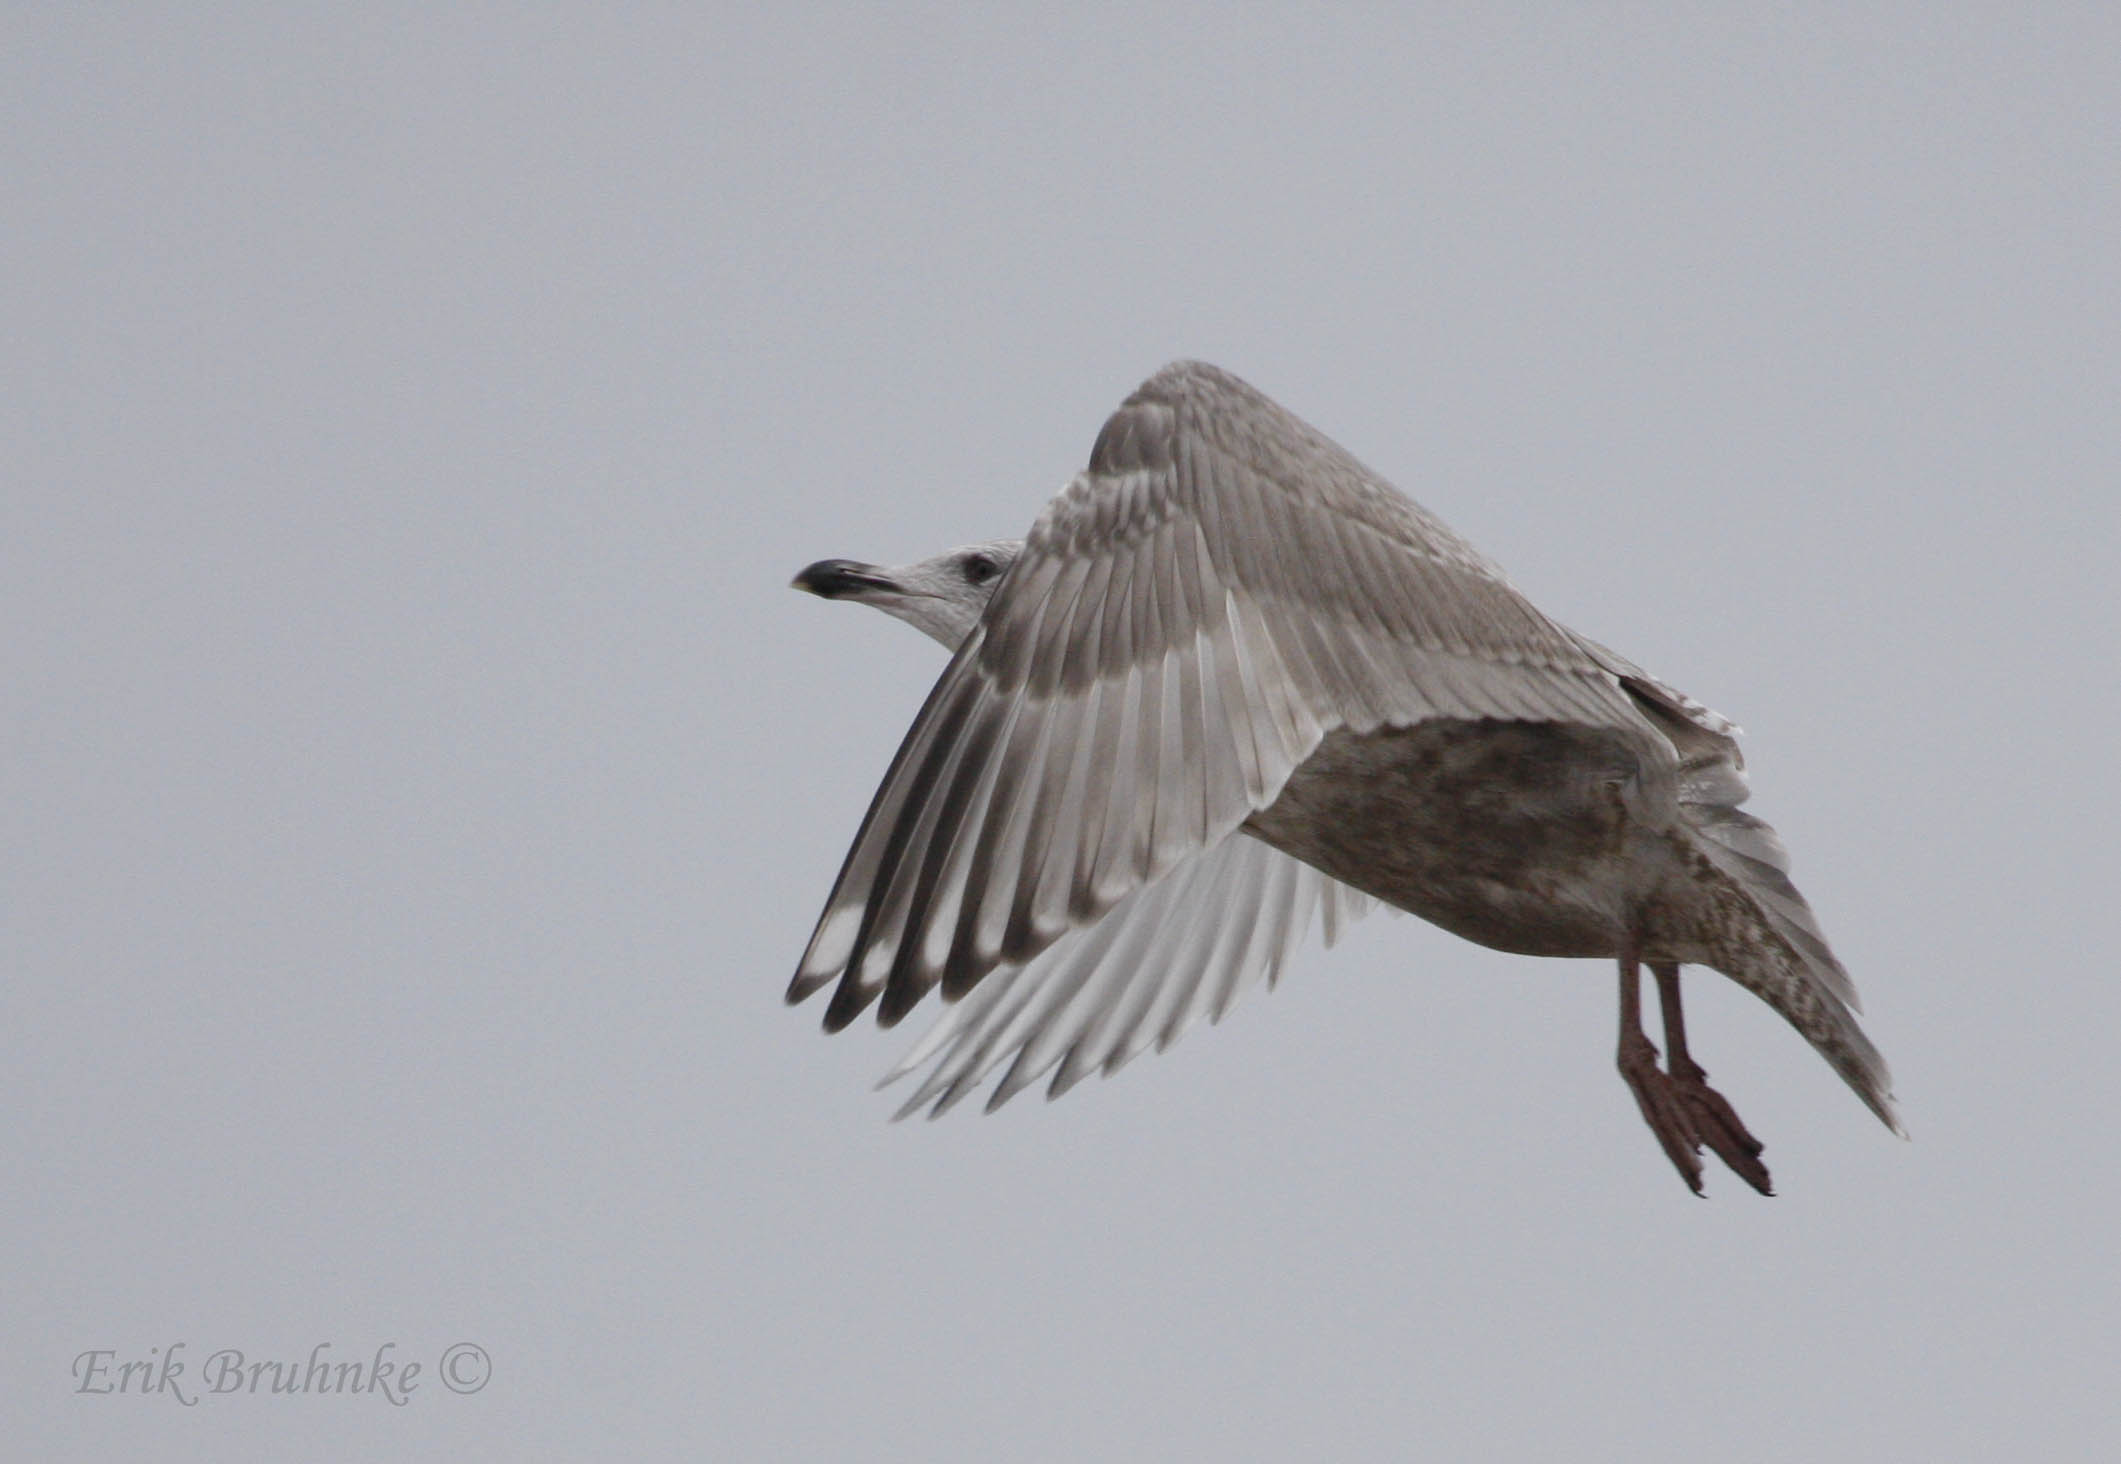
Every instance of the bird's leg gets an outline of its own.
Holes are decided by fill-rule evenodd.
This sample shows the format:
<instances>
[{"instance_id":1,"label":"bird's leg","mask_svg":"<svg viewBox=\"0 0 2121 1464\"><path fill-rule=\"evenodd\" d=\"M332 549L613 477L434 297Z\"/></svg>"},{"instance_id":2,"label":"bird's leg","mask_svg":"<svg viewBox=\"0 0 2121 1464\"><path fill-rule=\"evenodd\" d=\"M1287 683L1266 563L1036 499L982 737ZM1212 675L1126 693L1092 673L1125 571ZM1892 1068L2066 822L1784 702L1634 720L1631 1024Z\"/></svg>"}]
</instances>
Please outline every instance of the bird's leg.
<instances>
[{"instance_id":1,"label":"bird's leg","mask_svg":"<svg viewBox=\"0 0 2121 1464\"><path fill-rule=\"evenodd\" d=\"M1687 1184L1697 1195L1702 1193L1702 1170L1698 1143L1673 1081L1657 1066L1658 1051L1641 1029L1638 949L1632 937L1619 953L1620 999L1617 1067L1636 1099L1642 1116Z\"/></svg>"},{"instance_id":2,"label":"bird's leg","mask_svg":"<svg viewBox=\"0 0 2121 1464\"><path fill-rule=\"evenodd\" d=\"M1695 1138L1716 1153L1730 1168L1762 1194L1773 1194L1769 1173L1759 1157L1765 1147L1750 1133L1723 1096L1706 1084L1706 1073L1691 1057L1687 1048L1677 964L1667 963L1651 965L1658 986L1666 1039L1666 1063L1670 1086Z\"/></svg>"}]
</instances>

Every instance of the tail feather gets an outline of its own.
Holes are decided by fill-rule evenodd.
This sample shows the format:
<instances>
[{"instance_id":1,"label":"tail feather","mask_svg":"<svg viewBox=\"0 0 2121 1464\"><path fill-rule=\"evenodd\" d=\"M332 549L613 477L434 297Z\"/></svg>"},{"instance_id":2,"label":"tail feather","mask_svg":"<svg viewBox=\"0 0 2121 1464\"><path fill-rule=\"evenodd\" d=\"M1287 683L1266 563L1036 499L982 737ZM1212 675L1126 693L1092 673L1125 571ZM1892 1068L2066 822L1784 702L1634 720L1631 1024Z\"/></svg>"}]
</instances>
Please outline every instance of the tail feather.
<instances>
[{"instance_id":1,"label":"tail feather","mask_svg":"<svg viewBox=\"0 0 2121 1464\"><path fill-rule=\"evenodd\" d=\"M1808 904L1786 876L1787 856L1770 826L1730 806L1683 805L1696 849L1722 878L1731 898L1717 901L1718 928L1710 939L1714 967L1760 997L1805 1037L1886 1126L1905 1137L1894 1104L1889 1067L1856 1020L1854 983L1832 953Z\"/></svg>"},{"instance_id":2,"label":"tail feather","mask_svg":"<svg viewBox=\"0 0 2121 1464\"><path fill-rule=\"evenodd\" d=\"M1856 1013L1862 1006L1853 981L1831 950L1812 910L1788 877L1789 856L1774 828L1739 808L1717 805L1682 805L1693 829L1704 837L1712 861L1741 884L1779 935L1795 948L1807 966L1831 992Z\"/></svg>"},{"instance_id":3,"label":"tail feather","mask_svg":"<svg viewBox=\"0 0 2121 1464\"><path fill-rule=\"evenodd\" d=\"M1860 1006L1853 982L1832 952L1816 917L1790 880L1788 852L1771 826L1738 808L1749 792L1735 724L1594 642L1582 643L1618 679L1641 713L1668 737L1678 763L1680 812L1692 846L1713 872L1706 883L1719 892L1708 913L1709 963L1762 998L1806 1038L1889 1128L1905 1136L1894 1109L1888 1066L1855 1019Z\"/></svg>"}]
</instances>

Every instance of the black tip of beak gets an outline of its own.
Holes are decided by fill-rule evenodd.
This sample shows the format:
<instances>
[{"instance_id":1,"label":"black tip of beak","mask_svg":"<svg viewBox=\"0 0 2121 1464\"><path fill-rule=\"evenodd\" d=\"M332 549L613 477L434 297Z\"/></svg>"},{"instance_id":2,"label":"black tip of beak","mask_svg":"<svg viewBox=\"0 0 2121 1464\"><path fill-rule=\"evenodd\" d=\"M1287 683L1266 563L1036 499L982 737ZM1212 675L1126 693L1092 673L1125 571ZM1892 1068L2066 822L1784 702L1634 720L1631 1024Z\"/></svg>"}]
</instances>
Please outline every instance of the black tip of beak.
<instances>
[{"instance_id":1,"label":"black tip of beak","mask_svg":"<svg viewBox=\"0 0 2121 1464\"><path fill-rule=\"evenodd\" d=\"M791 587L828 599L849 597L865 591L889 587L889 582L877 573L874 566L843 559L829 559L816 562L799 571L791 582Z\"/></svg>"}]
</instances>

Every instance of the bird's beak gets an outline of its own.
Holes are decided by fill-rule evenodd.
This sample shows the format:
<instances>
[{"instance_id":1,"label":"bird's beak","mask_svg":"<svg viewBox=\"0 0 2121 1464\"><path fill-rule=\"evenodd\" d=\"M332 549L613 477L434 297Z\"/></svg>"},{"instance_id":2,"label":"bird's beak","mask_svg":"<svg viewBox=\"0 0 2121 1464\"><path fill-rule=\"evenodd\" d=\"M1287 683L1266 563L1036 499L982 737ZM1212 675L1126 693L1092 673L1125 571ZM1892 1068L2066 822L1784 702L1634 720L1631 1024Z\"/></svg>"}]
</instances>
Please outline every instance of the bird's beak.
<instances>
[{"instance_id":1,"label":"bird's beak","mask_svg":"<svg viewBox=\"0 0 2121 1464\"><path fill-rule=\"evenodd\" d=\"M791 587L828 599L857 597L898 587L878 566L842 559L829 559L816 562L799 571L791 582Z\"/></svg>"}]
</instances>

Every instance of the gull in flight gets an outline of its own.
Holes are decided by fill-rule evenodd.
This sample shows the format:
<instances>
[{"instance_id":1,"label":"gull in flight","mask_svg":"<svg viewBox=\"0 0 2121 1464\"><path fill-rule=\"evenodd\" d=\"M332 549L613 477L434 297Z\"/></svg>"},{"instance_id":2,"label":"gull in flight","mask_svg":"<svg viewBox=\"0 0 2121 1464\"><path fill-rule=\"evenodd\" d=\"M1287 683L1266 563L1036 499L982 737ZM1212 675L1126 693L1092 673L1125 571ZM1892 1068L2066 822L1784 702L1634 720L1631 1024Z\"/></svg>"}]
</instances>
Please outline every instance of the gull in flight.
<instances>
[{"instance_id":1,"label":"gull in flight","mask_svg":"<svg viewBox=\"0 0 2121 1464\"><path fill-rule=\"evenodd\" d=\"M1739 807L1749 793L1733 724L1533 607L1488 559L1338 446L1238 378L1204 363L1178 362L1152 376L1106 421L1084 470L1046 507L1025 540L970 545L901 569L828 559L799 573L796 588L875 605L954 650L874 797L787 993L791 1003L834 985L824 1025L839 1031L873 1003L888 1027L938 984L950 1006L885 1081L934 1065L901 1112L946 1110L1007 1061L989 1109L1051 1072L1055 1097L1092 1071L1108 1072L1276 975L1315 917L1330 942L1374 900L1482 945L1523 955L1615 958L1619 977L1618 1066L1646 1122L1689 1187L1701 1193L1704 1144L1759 1192L1773 1193L1757 1141L1688 1052L1679 981L1684 963L1720 970L1779 1012L1897 1134L1887 1065L1855 1020L1855 989L1787 873L1788 857L1774 830ZM1640 972L1647 965L1659 993L1665 1061L1640 1023Z\"/></svg>"}]
</instances>

